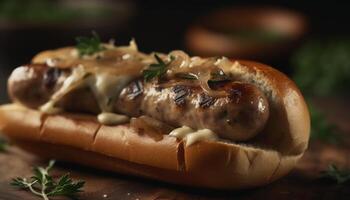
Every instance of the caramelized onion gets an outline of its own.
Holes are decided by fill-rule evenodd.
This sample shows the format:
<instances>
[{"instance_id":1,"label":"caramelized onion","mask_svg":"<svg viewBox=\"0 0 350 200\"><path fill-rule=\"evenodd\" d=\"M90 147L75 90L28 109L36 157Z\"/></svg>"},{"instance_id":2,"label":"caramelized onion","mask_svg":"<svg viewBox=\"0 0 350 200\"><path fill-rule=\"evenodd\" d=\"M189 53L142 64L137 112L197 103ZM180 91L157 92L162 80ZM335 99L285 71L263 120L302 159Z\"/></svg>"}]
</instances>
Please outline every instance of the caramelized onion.
<instances>
[{"instance_id":1,"label":"caramelized onion","mask_svg":"<svg viewBox=\"0 0 350 200\"><path fill-rule=\"evenodd\" d=\"M210 58L206 59L194 58L193 60L196 64L192 63L188 55L181 51L174 51L172 55L172 53L168 54L173 56L176 52L177 57L175 59L171 64L170 69L167 74L170 81L174 77L179 77L185 80L190 79L187 83L189 82L192 84L198 84L202 88L204 92L211 96L215 97L227 95L225 91L219 91L211 89L209 85L209 81L212 80L212 74L223 71L214 63L217 62L217 58ZM170 83L166 85L175 85L176 83ZM195 79L195 81L191 80L191 79ZM181 83L177 82L177 85Z\"/></svg>"},{"instance_id":2,"label":"caramelized onion","mask_svg":"<svg viewBox=\"0 0 350 200\"><path fill-rule=\"evenodd\" d=\"M195 86L197 83L197 81L186 79L181 79L179 80L170 80L166 82L162 83L159 84L160 87L164 88L168 88L173 87L178 85L191 86Z\"/></svg>"},{"instance_id":3,"label":"caramelized onion","mask_svg":"<svg viewBox=\"0 0 350 200\"><path fill-rule=\"evenodd\" d=\"M199 72L197 75L200 87L210 96L217 97L226 95L226 93L225 91L221 91L213 90L211 89L208 83L211 78L211 71L206 71L204 72Z\"/></svg>"},{"instance_id":4,"label":"caramelized onion","mask_svg":"<svg viewBox=\"0 0 350 200\"><path fill-rule=\"evenodd\" d=\"M190 57L185 52L178 50L174 50L169 53L169 57L173 57L174 59L171 63L169 67L172 69L177 68L188 68L190 63Z\"/></svg>"},{"instance_id":5,"label":"caramelized onion","mask_svg":"<svg viewBox=\"0 0 350 200\"><path fill-rule=\"evenodd\" d=\"M205 61L206 63L206 60L200 57L196 56L192 57L191 58L191 62L189 66L189 67L198 66L202 65Z\"/></svg>"}]
</instances>

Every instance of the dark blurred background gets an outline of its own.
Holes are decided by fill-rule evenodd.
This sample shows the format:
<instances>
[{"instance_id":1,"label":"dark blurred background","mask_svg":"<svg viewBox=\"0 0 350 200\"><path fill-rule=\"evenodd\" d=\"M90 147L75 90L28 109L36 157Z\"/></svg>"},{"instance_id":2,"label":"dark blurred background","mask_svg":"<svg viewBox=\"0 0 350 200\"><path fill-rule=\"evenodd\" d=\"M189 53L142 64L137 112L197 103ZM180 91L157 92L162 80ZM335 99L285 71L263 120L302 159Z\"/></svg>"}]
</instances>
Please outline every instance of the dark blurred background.
<instances>
[{"instance_id":1,"label":"dark blurred background","mask_svg":"<svg viewBox=\"0 0 350 200\"><path fill-rule=\"evenodd\" d=\"M221 54L237 58L254 59L271 65L283 71L294 78L303 90L311 96L316 95L322 96L335 94L345 94L349 78L350 68L350 28L349 24L350 16L350 4L345 2L324 1L240 1L224 0L220 1L198 0L151 1L132 0L128 1L120 0L111 1L105 0L62 0L58 1L32 0L0 0L0 103L8 102L6 91L6 79L13 68L30 61L33 55L43 50L56 48L68 45L75 45L75 36L90 35L92 30L96 31L105 42L114 37L116 44L127 44L131 38L135 38L141 51L149 52L153 51L168 52L174 49L182 49L193 55L215 55L216 52L207 52L210 45L205 47L207 51L201 51L201 45L212 42L211 37L199 40L199 47L192 47L192 39L201 37L189 33L194 27L198 27L226 38L224 46L237 38L243 41L243 47L238 46L239 50L250 44L254 50L256 42L259 46L254 51L241 55L230 50ZM253 18L263 18L271 14L270 8L292 13L299 17L299 30L284 35L283 28L281 33L266 32L273 20L261 23L257 26L252 21L252 27L246 27L238 22ZM222 26L226 26L234 20L232 29L223 30ZM250 8L260 8L264 11L258 15ZM240 13L236 11L243 7L249 13ZM315 81L320 81L322 89L315 85ZM222 13L226 13L225 17L215 18ZM273 17L277 19L282 16L277 15ZM261 28L264 32L257 34Z\"/></svg>"}]
</instances>

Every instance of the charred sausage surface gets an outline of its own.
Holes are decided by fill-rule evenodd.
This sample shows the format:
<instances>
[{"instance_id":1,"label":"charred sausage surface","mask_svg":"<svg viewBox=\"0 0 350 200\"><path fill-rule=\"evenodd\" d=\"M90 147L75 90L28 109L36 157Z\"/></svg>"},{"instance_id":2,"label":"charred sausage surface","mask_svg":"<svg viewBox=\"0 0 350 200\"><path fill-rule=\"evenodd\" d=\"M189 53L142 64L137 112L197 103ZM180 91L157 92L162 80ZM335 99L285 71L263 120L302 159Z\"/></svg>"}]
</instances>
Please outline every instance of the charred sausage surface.
<instances>
[{"instance_id":1,"label":"charred sausage surface","mask_svg":"<svg viewBox=\"0 0 350 200\"><path fill-rule=\"evenodd\" d=\"M163 84L154 81L149 83L139 79L132 82L122 90L114 105L114 112L120 113L133 117L137 117L142 115L146 115L166 123L175 127L185 125L195 129L207 128L218 134L223 138L230 139L234 138L241 141L248 139L255 135L262 130L269 116L269 108L268 101L263 93L255 85L240 82L230 81L219 82L210 84L214 91L224 91L224 95L218 96L211 96L204 92L198 85L179 82L171 85ZM49 100L51 95L61 87L63 82L71 73L71 69L50 68L44 65L32 64L15 69L8 81L9 93L12 99L30 108L37 108ZM79 88L65 96L58 104L63 108L69 111L87 112L96 114L100 112L98 104L91 91L87 88Z\"/></svg>"}]
</instances>

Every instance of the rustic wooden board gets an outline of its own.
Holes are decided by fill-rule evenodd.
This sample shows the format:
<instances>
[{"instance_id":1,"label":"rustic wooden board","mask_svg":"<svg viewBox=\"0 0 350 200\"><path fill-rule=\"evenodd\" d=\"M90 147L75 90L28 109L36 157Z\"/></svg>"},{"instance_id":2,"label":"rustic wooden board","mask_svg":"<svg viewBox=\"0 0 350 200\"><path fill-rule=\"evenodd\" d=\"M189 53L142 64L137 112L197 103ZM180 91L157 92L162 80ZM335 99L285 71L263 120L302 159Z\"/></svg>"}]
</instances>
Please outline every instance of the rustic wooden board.
<instances>
[{"instance_id":1,"label":"rustic wooden board","mask_svg":"<svg viewBox=\"0 0 350 200\"><path fill-rule=\"evenodd\" d=\"M110 173L80 166L73 165L66 163L57 163L52 172L55 175L61 175L70 172L72 177L86 181L85 191L79 197L79 199L99 200L114 199L132 200L189 199L214 200L235 199L294 199L298 200L303 199L336 199L338 200L350 198L350 184L344 185L338 185L329 180L320 178L320 171L324 170L331 163L336 163L341 166L350 168L350 134L350 117L350 112L343 112L348 110L347 105L347 101L329 100L317 102L319 106L324 107L328 114L329 119L337 123L338 127L344 132L343 142L336 145L329 144L316 141L311 143L308 151L296 168L286 177L267 186L248 190L238 191L215 191L200 189L186 188L143 179ZM32 167L39 165L44 166L48 163L15 147L10 147L6 153L0 153L0 200L15 200L22 199L35 200L39 198L27 192L17 190L9 185L10 179L19 176L30 176Z\"/></svg>"}]
</instances>

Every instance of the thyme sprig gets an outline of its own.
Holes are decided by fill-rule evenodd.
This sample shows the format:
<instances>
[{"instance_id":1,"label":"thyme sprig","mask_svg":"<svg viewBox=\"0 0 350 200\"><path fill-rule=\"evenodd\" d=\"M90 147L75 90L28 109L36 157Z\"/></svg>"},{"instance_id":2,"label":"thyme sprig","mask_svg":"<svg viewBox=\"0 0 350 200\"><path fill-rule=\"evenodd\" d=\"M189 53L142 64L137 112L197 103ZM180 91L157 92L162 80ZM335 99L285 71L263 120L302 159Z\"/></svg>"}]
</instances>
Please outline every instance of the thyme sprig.
<instances>
[{"instance_id":1,"label":"thyme sprig","mask_svg":"<svg viewBox=\"0 0 350 200\"><path fill-rule=\"evenodd\" d=\"M144 70L143 72L143 76L146 81L149 81L155 78L160 78L164 76L166 74L168 66L169 66L174 59L173 57L170 57L170 61L167 63L166 63L156 54L154 54L155 60L156 58L157 63L150 64L148 69Z\"/></svg>"},{"instance_id":2,"label":"thyme sprig","mask_svg":"<svg viewBox=\"0 0 350 200\"><path fill-rule=\"evenodd\" d=\"M322 177L324 177L329 178L336 181L338 184L342 184L346 182L350 181L350 171L342 170L338 169L338 167L336 165L332 164L330 165L329 165L327 170L322 172L321 171Z\"/></svg>"},{"instance_id":3,"label":"thyme sprig","mask_svg":"<svg viewBox=\"0 0 350 200\"><path fill-rule=\"evenodd\" d=\"M12 186L29 191L45 200L49 200L49 197L56 196L61 196L74 197L77 193L82 192L82 189L85 183L84 181L73 181L69 176L69 174L65 174L56 181L49 173L54 165L55 161L51 160L46 168L40 167L36 167L32 170L34 175L29 179L20 177L14 178L11 183Z\"/></svg>"},{"instance_id":4,"label":"thyme sprig","mask_svg":"<svg viewBox=\"0 0 350 200\"><path fill-rule=\"evenodd\" d=\"M79 53L79 56L86 56L84 55L90 56L101 51L105 50L105 48L102 44L99 35L95 32L93 31L91 37L83 37L81 36L76 38L76 43L77 41L76 47Z\"/></svg>"}]
</instances>

